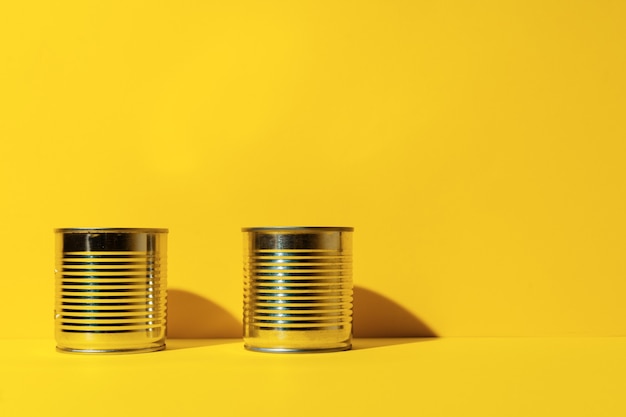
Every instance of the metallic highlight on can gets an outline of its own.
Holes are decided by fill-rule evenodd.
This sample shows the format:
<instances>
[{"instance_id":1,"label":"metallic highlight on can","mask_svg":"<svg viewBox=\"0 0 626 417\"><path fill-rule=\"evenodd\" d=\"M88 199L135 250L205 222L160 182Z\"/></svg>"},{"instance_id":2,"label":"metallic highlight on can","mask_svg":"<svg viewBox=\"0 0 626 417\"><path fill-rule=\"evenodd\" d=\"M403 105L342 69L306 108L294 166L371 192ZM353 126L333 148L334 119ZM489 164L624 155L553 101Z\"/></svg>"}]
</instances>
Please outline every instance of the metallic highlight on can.
<instances>
[{"instance_id":1,"label":"metallic highlight on can","mask_svg":"<svg viewBox=\"0 0 626 417\"><path fill-rule=\"evenodd\" d=\"M241 229L244 233L244 343L246 349L267 352L323 352L347 350L351 348L353 292L352 271L352 227L254 227Z\"/></svg>"},{"instance_id":2,"label":"metallic highlight on can","mask_svg":"<svg viewBox=\"0 0 626 417\"><path fill-rule=\"evenodd\" d=\"M165 348L166 323L166 290L167 229L111 228L67 228L56 229L55 292L55 333L58 350L66 352L91 353L132 353L158 351Z\"/></svg>"}]
</instances>

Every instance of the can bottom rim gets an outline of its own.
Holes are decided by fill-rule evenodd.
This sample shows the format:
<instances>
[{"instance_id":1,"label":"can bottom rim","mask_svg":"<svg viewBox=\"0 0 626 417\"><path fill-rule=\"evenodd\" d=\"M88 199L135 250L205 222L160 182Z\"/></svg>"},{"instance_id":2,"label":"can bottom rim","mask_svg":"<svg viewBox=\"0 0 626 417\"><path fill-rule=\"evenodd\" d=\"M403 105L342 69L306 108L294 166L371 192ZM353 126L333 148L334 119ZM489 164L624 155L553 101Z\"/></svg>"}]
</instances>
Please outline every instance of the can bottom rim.
<instances>
[{"instance_id":1,"label":"can bottom rim","mask_svg":"<svg viewBox=\"0 0 626 417\"><path fill-rule=\"evenodd\" d=\"M65 353L90 354L123 354L144 353L160 351L165 349L167 345L163 344L163 345L145 348L129 349L75 349L57 346L56 349L58 352Z\"/></svg>"},{"instance_id":2,"label":"can bottom rim","mask_svg":"<svg viewBox=\"0 0 626 417\"><path fill-rule=\"evenodd\" d=\"M264 348L252 346L244 344L244 348L251 351L266 353L325 353L345 351L352 349L352 344L347 344L343 346L327 348L296 349L292 348Z\"/></svg>"}]
</instances>

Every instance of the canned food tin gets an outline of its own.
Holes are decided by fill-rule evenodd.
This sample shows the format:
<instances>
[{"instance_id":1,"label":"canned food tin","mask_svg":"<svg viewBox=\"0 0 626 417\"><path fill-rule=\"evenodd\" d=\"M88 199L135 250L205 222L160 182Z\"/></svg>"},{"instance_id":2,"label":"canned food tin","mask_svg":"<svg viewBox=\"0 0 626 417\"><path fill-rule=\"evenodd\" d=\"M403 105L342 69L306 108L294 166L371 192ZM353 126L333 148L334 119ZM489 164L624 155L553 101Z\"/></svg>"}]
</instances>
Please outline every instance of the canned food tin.
<instances>
[{"instance_id":1,"label":"canned food tin","mask_svg":"<svg viewBox=\"0 0 626 417\"><path fill-rule=\"evenodd\" d=\"M121 353L158 351L165 348L166 320L166 277L167 229L113 228L66 228L56 230L55 293L55 333L58 351L88 353Z\"/></svg>"},{"instance_id":2,"label":"canned food tin","mask_svg":"<svg viewBox=\"0 0 626 417\"><path fill-rule=\"evenodd\" d=\"M249 350L272 352L322 352L346 350L351 349L353 288L352 277L352 227L253 227L241 229L244 233L244 345Z\"/></svg>"}]
</instances>

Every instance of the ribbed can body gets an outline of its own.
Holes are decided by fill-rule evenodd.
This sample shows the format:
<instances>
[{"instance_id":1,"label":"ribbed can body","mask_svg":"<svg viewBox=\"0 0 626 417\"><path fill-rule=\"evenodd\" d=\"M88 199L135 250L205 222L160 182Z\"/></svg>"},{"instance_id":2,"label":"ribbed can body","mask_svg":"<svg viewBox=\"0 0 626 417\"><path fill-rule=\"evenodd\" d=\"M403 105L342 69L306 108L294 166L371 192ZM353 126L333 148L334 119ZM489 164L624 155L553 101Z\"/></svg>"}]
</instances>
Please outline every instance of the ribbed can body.
<instances>
[{"instance_id":1,"label":"ribbed can body","mask_svg":"<svg viewBox=\"0 0 626 417\"><path fill-rule=\"evenodd\" d=\"M244 228L244 341L246 349L273 352L305 352L346 350L351 348L353 287L352 276L352 228L326 227L296 227L292 228Z\"/></svg>"},{"instance_id":2,"label":"ribbed can body","mask_svg":"<svg viewBox=\"0 0 626 417\"><path fill-rule=\"evenodd\" d=\"M58 350L87 353L115 353L155 351L165 349L166 321L166 287L167 229L134 229L92 228L88 229L56 229L55 293L55 333Z\"/></svg>"}]
</instances>

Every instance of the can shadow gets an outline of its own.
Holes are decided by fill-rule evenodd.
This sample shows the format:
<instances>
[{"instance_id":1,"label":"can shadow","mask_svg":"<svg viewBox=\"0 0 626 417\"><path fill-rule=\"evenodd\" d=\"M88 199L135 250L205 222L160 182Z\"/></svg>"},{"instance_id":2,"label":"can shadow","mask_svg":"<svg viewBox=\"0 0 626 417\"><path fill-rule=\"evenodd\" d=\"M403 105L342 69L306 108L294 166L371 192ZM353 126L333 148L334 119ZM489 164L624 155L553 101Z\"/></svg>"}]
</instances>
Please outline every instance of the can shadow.
<instances>
[{"instance_id":1,"label":"can shadow","mask_svg":"<svg viewBox=\"0 0 626 417\"><path fill-rule=\"evenodd\" d=\"M234 316L222 307L210 300L191 292L178 289L168 289L167 313L168 317L167 331L168 343L168 349L180 349L213 345L222 343L218 339L242 338L242 325ZM225 343L232 343L232 341L221 341Z\"/></svg>"},{"instance_id":2,"label":"can shadow","mask_svg":"<svg viewBox=\"0 0 626 417\"><path fill-rule=\"evenodd\" d=\"M356 285L354 289L353 312L354 325L353 332L355 339L353 349L358 350L430 340L438 336L429 326L401 305L379 293ZM210 300L191 292L178 289L168 289L168 323L167 328L168 350L202 347L225 343L232 343L233 338L240 339L242 335L242 324L230 313L222 307Z\"/></svg>"},{"instance_id":3,"label":"can shadow","mask_svg":"<svg viewBox=\"0 0 626 417\"><path fill-rule=\"evenodd\" d=\"M354 289L353 312L354 327L353 331L356 341L354 348L359 349L386 346L430 340L438 336L434 330L410 311L401 305L379 293L356 285ZM370 341L361 344L357 339L376 338L376 342Z\"/></svg>"}]
</instances>

